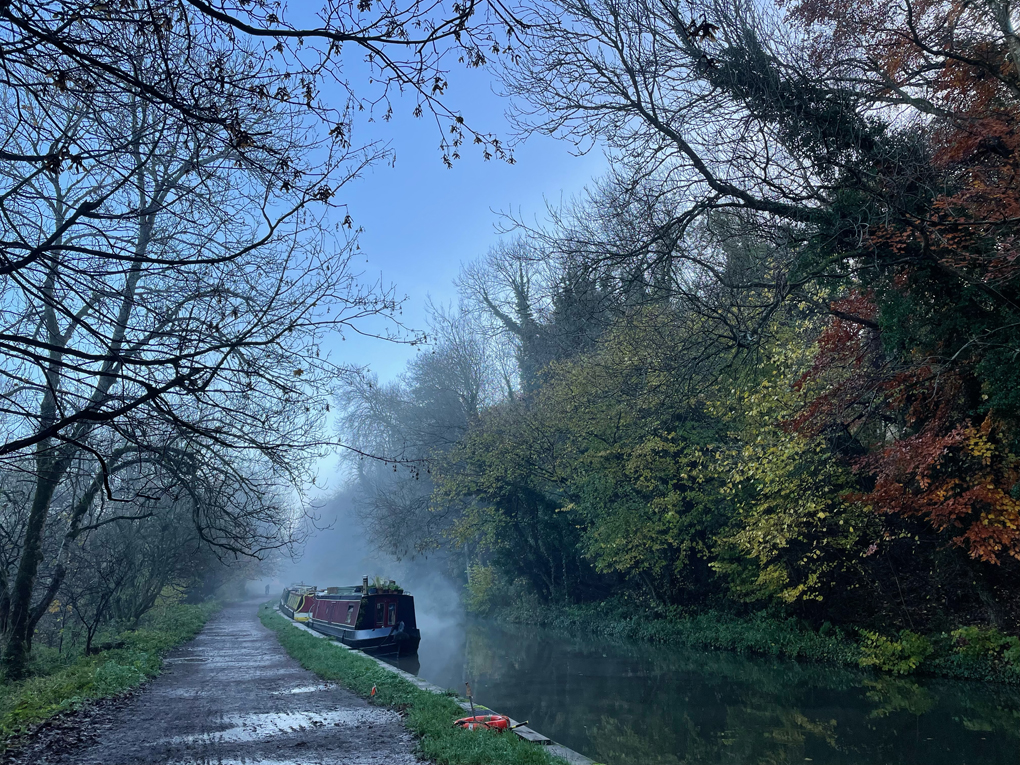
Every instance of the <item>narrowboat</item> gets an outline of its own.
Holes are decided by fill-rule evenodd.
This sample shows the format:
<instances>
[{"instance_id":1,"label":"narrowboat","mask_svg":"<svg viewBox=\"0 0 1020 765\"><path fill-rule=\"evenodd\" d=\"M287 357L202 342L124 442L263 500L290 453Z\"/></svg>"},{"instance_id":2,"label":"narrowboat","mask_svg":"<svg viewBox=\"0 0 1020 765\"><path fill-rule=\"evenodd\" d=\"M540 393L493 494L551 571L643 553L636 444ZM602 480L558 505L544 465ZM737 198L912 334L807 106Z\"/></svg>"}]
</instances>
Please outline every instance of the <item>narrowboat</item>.
<instances>
[{"instance_id":1,"label":"narrowboat","mask_svg":"<svg viewBox=\"0 0 1020 765\"><path fill-rule=\"evenodd\" d=\"M294 620L300 622L308 622L314 604L316 593L315 587L302 584L296 584L284 589L280 603L280 611Z\"/></svg>"},{"instance_id":2,"label":"narrowboat","mask_svg":"<svg viewBox=\"0 0 1020 765\"><path fill-rule=\"evenodd\" d=\"M347 646L378 654L403 656L416 655L420 641L420 633L416 624L413 596L399 588L393 582L379 583L375 586L369 586L368 578L364 577L361 586L332 587L316 594L308 626L324 634L332 636Z\"/></svg>"}]
</instances>

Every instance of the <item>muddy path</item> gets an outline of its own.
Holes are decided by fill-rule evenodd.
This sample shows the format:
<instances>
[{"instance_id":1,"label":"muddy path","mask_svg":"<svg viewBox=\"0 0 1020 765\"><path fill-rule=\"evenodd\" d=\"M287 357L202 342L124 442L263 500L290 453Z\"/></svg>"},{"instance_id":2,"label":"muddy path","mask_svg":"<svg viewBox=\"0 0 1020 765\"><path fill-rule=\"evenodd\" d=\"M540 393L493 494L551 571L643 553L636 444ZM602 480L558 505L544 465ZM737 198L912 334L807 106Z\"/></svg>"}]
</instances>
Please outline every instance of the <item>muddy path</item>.
<instances>
[{"instance_id":1,"label":"muddy path","mask_svg":"<svg viewBox=\"0 0 1020 765\"><path fill-rule=\"evenodd\" d=\"M411 765L419 762L412 754L414 741L395 712L369 706L364 700L343 688L324 683L291 659L258 620L256 603L229 606L212 618L195 640L169 654L163 674L124 701L102 704L82 714L68 716L45 727L8 762L71 765L239 764L283 765Z\"/></svg>"}]
</instances>

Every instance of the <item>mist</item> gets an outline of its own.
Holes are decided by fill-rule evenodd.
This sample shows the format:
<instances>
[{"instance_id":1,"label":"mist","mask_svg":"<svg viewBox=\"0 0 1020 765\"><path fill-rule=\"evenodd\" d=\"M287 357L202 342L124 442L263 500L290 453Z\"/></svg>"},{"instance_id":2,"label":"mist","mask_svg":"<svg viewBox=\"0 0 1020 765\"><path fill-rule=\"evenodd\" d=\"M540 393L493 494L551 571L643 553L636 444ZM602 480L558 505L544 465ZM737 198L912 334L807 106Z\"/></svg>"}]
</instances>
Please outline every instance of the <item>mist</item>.
<instances>
[{"instance_id":1,"label":"mist","mask_svg":"<svg viewBox=\"0 0 1020 765\"><path fill-rule=\"evenodd\" d=\"M356 489L344 488L316 510L316 519L303 546L292 559L285 559L273 576L261 579L254 586L260 596L268 583L271 598L277 599L285 586L297 583L312 585L319 589L360 584L363 576L393 579L408 593L414 596L416 618L422 637L418 654L422 668L428 667L439 677L454 677L464 672L451 664L463 664L466 616L461 597L463 586L451 573L450 561L442 554L397 558L379 550L367 530ZM416 665L403 667L418 673Z\"/></svg>"}]
</instances>

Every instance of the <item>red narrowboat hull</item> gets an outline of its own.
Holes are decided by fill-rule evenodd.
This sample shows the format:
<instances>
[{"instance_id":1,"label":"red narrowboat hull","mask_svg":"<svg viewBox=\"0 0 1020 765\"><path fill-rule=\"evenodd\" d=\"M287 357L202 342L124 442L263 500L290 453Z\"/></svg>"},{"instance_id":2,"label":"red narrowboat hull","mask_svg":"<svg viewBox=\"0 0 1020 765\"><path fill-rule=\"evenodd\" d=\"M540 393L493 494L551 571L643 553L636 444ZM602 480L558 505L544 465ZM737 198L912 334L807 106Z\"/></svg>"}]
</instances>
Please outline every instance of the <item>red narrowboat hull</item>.
<instances>
[{"instance_id":1,"label":"red narrowboat hull","mask_svg":"<svg viewBox=\"0 0 1020 765\"><path fill-rule=\"evenodd\" d=\"M416 626L413 596L399 592L370 592L363 596L359 588L344 588L351 591L337 594L318 594L307 625L313 629L335 638L347 646L375 654L406 656L416 654L420 643L420 632Z\"/></svg>"}]
</instances>

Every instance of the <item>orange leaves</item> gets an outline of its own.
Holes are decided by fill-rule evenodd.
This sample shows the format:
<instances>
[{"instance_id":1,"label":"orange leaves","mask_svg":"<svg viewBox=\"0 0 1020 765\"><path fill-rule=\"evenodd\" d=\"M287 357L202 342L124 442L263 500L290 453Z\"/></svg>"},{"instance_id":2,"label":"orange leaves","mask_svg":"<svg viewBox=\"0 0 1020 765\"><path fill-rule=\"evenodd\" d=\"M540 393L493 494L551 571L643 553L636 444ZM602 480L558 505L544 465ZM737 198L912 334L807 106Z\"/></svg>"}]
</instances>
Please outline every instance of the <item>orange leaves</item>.
<instances>
[{"instance_id":1,"label":"orange leaves","mask_svg":"<svg viewBox=\"0 0 1020 765\"><path fill-rule=\"evenodd\" d=\"M942 139L936 158L956 177L955 190L933 200L930 218L925 224L932 252L944 266L984 284L995 285L1020 277L1020 262L1017 245L1020 223L1020 111L1001 109L990 116L972 115L969 123L949 131L951 135Z\"/></svg>"},{"instance_id":2,"label":"orange leaves","mask_svg":"<svg viewBox=\"0 0 1020 765\"><path fill-rule=\"evenodd\" d=\"M998 564L1005 556L1020 558L1020 406L1017 337L1020 264L1020 46L999 5L988 0L915 0L902 4L871 0L786 0L790 18L800 25L817 64L837 82L844 76L854 90L901 109L889 134L916 140L903 154L861 154L867 162L869 193L880 202L854 247L865 253L848 284L860 290L831 305L832 319L818 338L815 362L796 387L811 399L786 426L805 436L824 436L839 447L870 490L856 498L881 512L914 518L948 534L974 558Z\"/></svg>"},{"instance_id":3,"label":"orange leaves","mask_svg":"<svg viewBox=\"0 0 1020 765\"><path fill-rule=\"evenodd\" d=\"M990 414L978 425L959 425L940 435L930 426L915 435L899 439L887 447L861 460L860 467L875 479L874 490L857 498L881 512L924 518L940 531L955 530L954 542L965 547L971 557L991 563L999 563L1002 554L1020 559L1020 501L1009 493L1020 479L1020 459L1005 448L1001 424Z\"/></svg>"},{"instance_id":4,"label":"orange leaves","mask_svg":"<svg viewBox=\"0 0 1020 765\"><path fill-rule=\"evenodd\" d=\"M886 252L901 261L931 258L970 281L993 285L1020 277L1017 241L1020 224L1020 76L1010 54L1015 40L998 25L995 6L991 2L915 1L905 6L869 0L852 4L802 0L792 3L793 15L809 28L815 44L846 48L866 57L859 65L875 67L873 84L887 98L923 112L933 173L925 209L908 206L902 219L873 227L867 234L868 243L877 252ZM882 194L896 192L884 182L890 168L879 168L878 186Z\"/></svg>"},{"instance_id":5,"label":"orange leaves","mask_svg":"<svg viewBox=\"0 0 1020 765\"><path fill-rule=\"evenodd\" d=\"M788 427L805 434L817 434L832 424L853 417L851 413L861 402L874 397L877 382L873 373L878 354L876 325L877 309L872 293L863 293L855 290L846 298L832 302L830 308L832 318L817 340L818 352L812 365L793 386L795 390L802 391L808 382L828 384L828 389L821 395L816 397L795 417L787 423Z\"/></svg>"},{"instance_id":6,"label":"orange leaves","mask_svg":"<svg viewBox=\"0 0 1020 765\"><path fill-rule=\"evenodd\" d=\"M874 329L878 312L873 293L852 290L846 298L834 301L829 305L833 318L829 326L821 335L818 342L823 357L831 362L833 356L844 357L848 354L853 358L855 364L860 362L863 350L870 340L870 330Z\"/></svg>"},{"instance_id":7,"label":"orange leaves","mask_svg":"<svg viewBox=\"0 0 1020 765\"><path fill-rule=\"evenodd\" d=\"M1020 559L1020 500L1011 493L1020 482L1020 457L1010 451L1012 440L1009 423L988 412L981 420L973 419L976 381L969 370L936 367L922 357L912 364L903 358L895 365L878 346L874 322L875 308L870 296L855 294L832 305L833 319L817 340L819 350L812 368L798 381L800 387L822 383L823 392L812 400L786 426L806 436L841 432L851 435L863 456L850 461L858 475L874 488L850 498L879 512L921 519L937 530L949 532L972 558L999 564L1004 555Z\"/></svg>"},{"instance_id":8,"label":"orange leaves","mask_svg":"<svg viewBox=\"0 0 1020 765\"><path fill-rule=\"evenodd\" d=\"M997 10L991 2L959 2L955 0L913 0L905 4L873 0L789 0L782 3L789 9L791 21L801 25L809 51L816 62L830 64L835 60L857 63L854 76L866 71L872 79L872 84L882 96L917 106L919 97L938 109L949 111L972 111L986 107L994 101L1010 80L1015 86L1016 70L1009 56L1009 42L1002 27L994 21Z\"/></svg>"}]
</instances>

